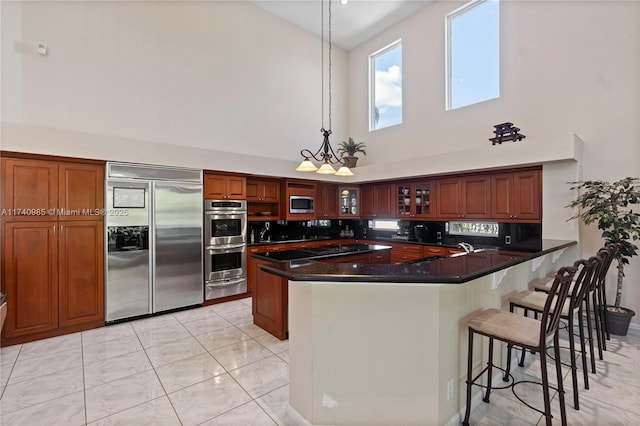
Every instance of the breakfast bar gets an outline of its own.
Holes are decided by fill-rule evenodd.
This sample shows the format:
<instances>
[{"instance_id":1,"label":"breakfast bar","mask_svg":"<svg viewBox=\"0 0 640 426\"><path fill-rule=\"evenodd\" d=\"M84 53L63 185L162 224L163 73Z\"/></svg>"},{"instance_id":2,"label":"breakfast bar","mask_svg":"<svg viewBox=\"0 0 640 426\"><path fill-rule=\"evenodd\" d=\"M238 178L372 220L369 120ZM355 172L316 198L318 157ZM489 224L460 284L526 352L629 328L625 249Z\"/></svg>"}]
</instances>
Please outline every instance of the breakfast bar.
<instances>
[{"instance_id":1,"label":"breakfast bar","mask_svg":"<svg viewBox=\"0 0 640 426\"><path fill-rule=\"evenodd\" d=\"M526 289L530 281L574 261L578 255L576 241L543 240L540 249L531 252L490 249L450 257L399 264L326 263L309 260L294 260L260 266L263 271L288 279L288 295L290 377L289 414L302 424L457 424L466 400L461 396L466 373L467 318L483 309L504 307L504 301L510 293ZM486 362L481 356L487 352L477 343L474 370L479 371ZM471 404L478 405L479 391ZM496 351L500 358L504 351Z\"/></svg>"}]
</instances>

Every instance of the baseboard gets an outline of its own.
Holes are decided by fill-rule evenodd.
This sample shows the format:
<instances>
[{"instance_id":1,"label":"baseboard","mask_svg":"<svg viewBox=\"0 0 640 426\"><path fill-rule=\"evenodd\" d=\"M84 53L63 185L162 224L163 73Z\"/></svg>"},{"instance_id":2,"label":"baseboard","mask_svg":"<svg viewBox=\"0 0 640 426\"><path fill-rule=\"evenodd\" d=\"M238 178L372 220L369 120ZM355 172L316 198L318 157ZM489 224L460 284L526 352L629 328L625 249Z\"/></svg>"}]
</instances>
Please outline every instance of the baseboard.
<instances>
[{"instance_id":1,"label":"baseboard","mask_svg":"<svg viewBox=\"0 0 640 426\"><path fill-rule=\"evenodd\" d=\"M309 426L312 424L306 419L295 409L289 404L288 404L286 412L289 415L296 425Z\"/></svg>"}]
</instances>

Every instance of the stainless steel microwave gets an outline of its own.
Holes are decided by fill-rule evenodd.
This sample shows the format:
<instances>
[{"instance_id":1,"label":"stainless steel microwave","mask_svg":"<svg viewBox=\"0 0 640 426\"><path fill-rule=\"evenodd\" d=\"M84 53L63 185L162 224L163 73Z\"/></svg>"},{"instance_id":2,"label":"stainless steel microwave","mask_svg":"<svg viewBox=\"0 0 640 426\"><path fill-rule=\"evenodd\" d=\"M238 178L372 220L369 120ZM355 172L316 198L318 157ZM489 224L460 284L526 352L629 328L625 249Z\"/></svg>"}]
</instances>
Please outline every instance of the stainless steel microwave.
<instances>
[{"instance_id":1,"label":"stainless steel microwave","mask_svg":"<svg viewBox=\"0 0 640 426\"><path fill-rule=\"evenodd\" d=\"M300 196L290 195L289 198L289 213L295 214L304 213L314 213L314 196Z\"/></svg>"}]
</instances>

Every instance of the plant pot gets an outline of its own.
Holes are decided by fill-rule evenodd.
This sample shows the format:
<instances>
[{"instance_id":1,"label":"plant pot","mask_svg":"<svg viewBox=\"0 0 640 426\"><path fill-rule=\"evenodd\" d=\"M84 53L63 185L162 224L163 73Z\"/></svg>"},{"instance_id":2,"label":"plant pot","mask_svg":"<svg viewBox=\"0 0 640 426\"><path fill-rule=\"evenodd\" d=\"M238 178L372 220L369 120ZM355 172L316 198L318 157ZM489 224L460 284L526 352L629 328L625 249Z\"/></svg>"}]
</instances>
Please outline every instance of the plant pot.
<instances>
[{"instance_id":1,"label":"plant pot","mask_svg":"<svg viewBox=\"0 0 640 426\"><path fill-rule=\"evenodd\" d=\"M355 168L357 163L358 157L354 156L343 156L342 158L345 162L345 166L349 168Z\"/></svg>"},{"instance_id":2,"label":"plant pot","mask_svg":"<svg viewBox=\"0 0 640 426\"><path fill-rule=\"evenodd\" d=\"M608 330L611 334L621 336L626 336L630 325L631 319L635 314L633 310L625 308L620 308L622 311L615 310L612 306L608 306L606 312L607 317L606 318L608 326Z\"/></svg>"}]
</instances>

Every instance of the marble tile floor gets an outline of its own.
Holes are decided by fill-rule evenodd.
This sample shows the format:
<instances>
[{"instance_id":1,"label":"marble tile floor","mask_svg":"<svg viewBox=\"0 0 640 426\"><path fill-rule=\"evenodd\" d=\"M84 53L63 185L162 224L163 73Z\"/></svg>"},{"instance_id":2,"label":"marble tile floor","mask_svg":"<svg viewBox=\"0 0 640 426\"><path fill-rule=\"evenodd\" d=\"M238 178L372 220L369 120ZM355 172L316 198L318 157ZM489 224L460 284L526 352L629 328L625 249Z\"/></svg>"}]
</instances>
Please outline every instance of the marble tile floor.
<instances>
[{"instance_id":1,"label":"marble tile floor","mask_svg":"<svg viewBox=\"0 0 640 426\"><path fill-rule=\"evenodd\" d=\"M252 324L251 298L159 316L0 349L0 425L137 425L289 425L295 423L286 413L289 391L288 342L279 340ZM628 337L612 337L604 361L598 361L598 374L590 376L592 389L580 392L582 406L580 411L572 410L571 389L567 389L569 425L640 425L640 332L631 331ZM490 404L482 403L472 412L471 423L484 425L523 424L545 424L541 416L519 403L509 391L494 392ZM519 376L534 375L539 371L539 358L528 355L526 367L515 372ZM523 389L522 394L534 404L540 402L540 389Z\"/></svg>"}]
</instances>

